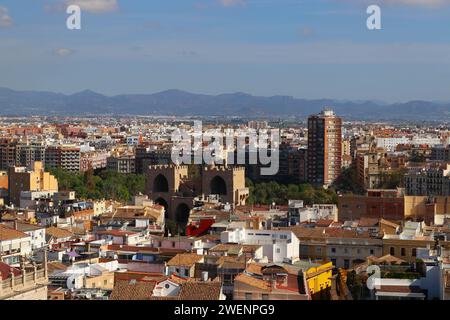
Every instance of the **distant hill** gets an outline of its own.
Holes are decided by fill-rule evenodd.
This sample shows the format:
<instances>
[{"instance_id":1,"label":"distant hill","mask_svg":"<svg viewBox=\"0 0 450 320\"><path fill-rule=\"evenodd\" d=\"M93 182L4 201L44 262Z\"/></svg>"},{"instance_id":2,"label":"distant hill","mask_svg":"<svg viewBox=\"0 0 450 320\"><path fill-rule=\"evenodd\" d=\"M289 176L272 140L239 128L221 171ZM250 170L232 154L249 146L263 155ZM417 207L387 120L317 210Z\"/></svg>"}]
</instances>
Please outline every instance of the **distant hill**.
<instances>
[{"instance_id":1,"label":"distant hill","mask_svg":"<svg viewBox=\"0 0 450 320\"><path fill-rule=\"evenodd\" d=\"M406 103L386 104L381 102L367 101L346 101L327 99L306 100L287 96L273 96L269 97L255 96L244 93L234 93L215 95L196 94L178 90L169 90L151 94L125 94L113 96L107 96L88 90L70 95L49 92L27 91L16 91L5 88L0 88L0 115L99 115L103 114L132 115L164 115L187 116L191 115L204 116L243 116L280 117L295 116L304 117L318 112L326 106L331 106L337 114L347 119L374 120L441 120L450 119L450 102L411 101Z\"/></svg>"}]
</instances>

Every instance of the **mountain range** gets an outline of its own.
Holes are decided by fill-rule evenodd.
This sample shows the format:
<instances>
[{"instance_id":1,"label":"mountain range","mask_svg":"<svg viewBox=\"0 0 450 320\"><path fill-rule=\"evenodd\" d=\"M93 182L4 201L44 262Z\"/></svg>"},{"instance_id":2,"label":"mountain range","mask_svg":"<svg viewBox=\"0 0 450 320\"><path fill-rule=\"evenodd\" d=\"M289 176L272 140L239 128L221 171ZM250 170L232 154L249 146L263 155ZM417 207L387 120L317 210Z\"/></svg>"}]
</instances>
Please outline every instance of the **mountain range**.
<instances>
[{"instance_id":1,"label":"mountain range","mask_svg":"<svg viewBox=\"0 0 450 320\"><path fill-rule=\"evenodd\" d=\"M254 117L273 117L280 118L296 116L303 117L320 112L325 107L332 107L337 114L345 119L372 120L412 120L417 121L450 120L450 102L412 101L401 103L388 104L377 101L347 101L328 99L304 99L278 95L269 97L257 96L244 93L234 93L215 95L198 94L177 90L168 90L151 94L124 94L112 96L107 96L88 90L69 95L59 93L39 91L18 91L0 87L0 115L28 116L35 115L63 115L67 116L94 115L161 115L184 116L231 116Z\"/></svg>"}]
</instances>

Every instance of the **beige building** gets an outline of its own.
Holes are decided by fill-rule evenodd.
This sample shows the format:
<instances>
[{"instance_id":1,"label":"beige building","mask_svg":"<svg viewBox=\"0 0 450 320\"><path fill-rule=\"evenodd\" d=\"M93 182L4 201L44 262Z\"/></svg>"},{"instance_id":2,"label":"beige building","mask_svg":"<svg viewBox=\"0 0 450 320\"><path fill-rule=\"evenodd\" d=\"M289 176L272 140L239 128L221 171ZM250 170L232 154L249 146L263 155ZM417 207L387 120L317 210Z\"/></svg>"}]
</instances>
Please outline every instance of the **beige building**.
<instances>
[{"instance_id":1,"label":"beige building","mask_svg":"<svg viewBox=\"0 0 450 320\"><path fill-rule=\"evenodd\" d=\"M424 237L418 237L411 239L402 239L397 235L386 235L383 239L383 255L389 255L397 257L402 259L409 263L415 262L417 258L417 248L432 248L436 242L430 238Z\"/></svg>"},{"instance_id":2,"label":"beige building","mask_svg":"<svg viewBox=\"0 0 450 320\"><path fill-rule=\"evenodd\" d=\"M28 264L23 263L18 267L13 267L0 261L0 300L47 300L48 291L47 289L48 279L47 260L45 256L43 264Z\"/></svg>"},{"instance_id":3,"label":"beige building","mask_svg":"<svg viewBox=\"0 0 450 320\"><path fill-rule=\"evenodd\" d=\"M439 224L443 224L446 215L450 214L450 196L437 196L433 197L425 196L404 196L404 209L405 219L411 219L415 221L423 220L429 225L432 223Z\"/></svg>"},{"instance_id":4,"label":"beige building","mask_svg":"<svg viewBox=\"0 0 450 320\"><path fill-rule=\"evenodd\" d=\"M45 172L42 162L35 161L30 167L11 167L9 170L9 192L10 202L16 205L20 205L20 195L22 191L41 191L58 192L58 183L55 177L48 172Z\"/></svg>"},{"instance_id":5,"label":"beige building","mask_svg":"<svg viewBox=\"0 0 450 320\"><path fill-rule=\"evenodd\" d=\"M146 195L156 203L162 205L165 209L166 218L185 225L188 221L191 209L193 208L193 202L196 197L201 196L205 197L210 196L221 202L236 206L245 204L249 194L249 190L245 186L245 168L238 166L208 166L202 167L200 174L197 176L189 173L188 166L182 165L152 165L145 169L147 179L146 188Z\"/></svg>"}]
</instances>

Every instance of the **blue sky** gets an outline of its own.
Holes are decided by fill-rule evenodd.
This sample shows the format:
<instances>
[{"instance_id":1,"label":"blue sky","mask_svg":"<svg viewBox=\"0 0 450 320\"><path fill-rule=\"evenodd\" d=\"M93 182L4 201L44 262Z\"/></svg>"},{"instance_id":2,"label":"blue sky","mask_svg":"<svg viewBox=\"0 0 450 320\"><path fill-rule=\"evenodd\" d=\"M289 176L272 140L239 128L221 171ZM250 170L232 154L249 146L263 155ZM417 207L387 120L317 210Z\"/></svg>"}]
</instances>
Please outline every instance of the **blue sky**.
<instances>
[{"instance_id":1,"label":"blue sky","mask_svg":"<svg viewBox=\"0 0 450 320\"><path fill-rule=\"evenodd\" d=\"M290 95L304 98L373 99L391 102L419 99L445 101L450 101L450 0L165 0L0 0L0 86L21 90L43 90L71 93L87 89L110 95L122 93L150 93L174 88L200 93L217 94L229 92L245 92L258 95ZM82 30L67 30L65 7L70 3L78 3L82 8ZM369 4L380 4L382 11L382 31L369 31L366 27L366 9Z\"/></svg>"}]
</instances>

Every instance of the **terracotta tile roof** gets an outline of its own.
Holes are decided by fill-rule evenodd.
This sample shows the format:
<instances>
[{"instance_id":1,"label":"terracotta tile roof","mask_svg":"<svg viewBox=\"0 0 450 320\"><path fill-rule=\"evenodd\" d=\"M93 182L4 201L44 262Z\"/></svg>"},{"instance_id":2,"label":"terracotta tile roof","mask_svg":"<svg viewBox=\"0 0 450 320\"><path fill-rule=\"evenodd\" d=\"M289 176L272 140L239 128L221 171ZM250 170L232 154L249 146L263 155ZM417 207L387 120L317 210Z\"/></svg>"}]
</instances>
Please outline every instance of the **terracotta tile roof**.
<instances>
[{"instance_id":1,"label":"terracotta tile roof","mask_svg":"<svg viewBox=\"0 0 450 320\"><path fill-rule=\"evenodd\" d=\"M372 263L374 264L379 263L384 263L395 264L399 265L405 263L406 263L406 261L396 257L389 254L379 258L372 256L367 257L367 260Z\"/></svg>"},{"instance_id":2,"label":"terracotta tile roof","mask_svg":"<svg viewBox=\"0 0 450 320\"><path fill-rule=\"evenodd\" d=\"M26 233L10 228L7 227L1 224L0 225L0 241L2 241L16 239L29 237Z\"/></svg>"},{"instance_id":3,"label":"terracotta tile roof","mask_svg":"<svg viewBox=\"0 0 450 320\"><path fill-rule=\"evenodd\" d=\"M242 245L243 253L254 253L257 249L261 248L261 245Z\"/></svg>"},{"instance_id":4,"label":"terracotta tile roof","mask_svg":"<svg viewBox=\"0 0 450 320\"><path fill-rule=\"evenodd\" d=\"M315 226L323 227L327 227L331 225L334 221L335 220L327 219L320 219L318 220L317 220L315 224L317 225Z\"/></svg>"},{"instance_id":5,"label":"terracotta tile roof","mask_svg":"<svg viewBox=\"0 0 450 320\"><path fill-rule=\"evenodd\" d=\"M209 281L207 282L195 280L189 280L181 284L180 292L177 296L157 297L155 296L151 297L151 300L219 300L222 286L221 282L217 281Z\"/></svg>"},{"instance_id":6,"label":"terracotta tile roof","mask_svg":"<svg viewBox=\"0 0 450 320\"><path fill-rule=\"evenodd\" d=\"M175 266L192 267L196 262L200 261L203 257L203 256L195 254L196 253L181 253L183 254L178 254L167 262L167 266Z\"/></svg>"},{"instance_id":7,"label":"terracotta tile roof","mask_svg":"<svg viewBox=\"0 0 450 320\"><path fill-rule=\"evenodd\" d=\"M349 230L338 228L330 228L320 227L310 228L299 226L292 226L294 227L282 228L280 229L287 230L291 230L299 239L306 238L323 238L321 239L330 238L355 238L366 239L371 238L369 232L363 232L359 233L354 230Z\"/></svg>"},{"instance_id":8,"label":"terracotta tile roof","mask_svg":"<svg viewBox=\"0 0 450 320\"><path fill-rule=\"evenodd\" d=\"M59 239L60 238L69 238L73 236L73 233L65 229L63 229L55 227L48 227L50 228L46 228L46 235Z\"/></svg>"},{"instance_id":9,"label":"terracotta tile roof","mask_svg":"<svg viewBox=\"0 0 450 320\"><path fill-rule=\"evenodd\" d=\"M177 284L181 284L186 282L190 280L190 278L187 278L179 276L176 274L172 274L169 279L171 281Z\"/></svg>"},{"instance_id":10,"label":"terracotta tile roof","mask_svg":"<svg viewBox=\"0 0 450 320\"><path fill-rule=\"evenodd\" d=\"M178 298L181 300L219 300L222 286L221 282L215 281L210 281L206 282L202 281L189 281L183 284L182 284L180 292Z\"/></svg>"},{"instance_id":11,"label":"terracotta tile roof","mask_svg":"<svg viewBox=\"0 0 450 320\"><path fill-rule=\"evenodd\" d=\"M123 245L113 244L107 246L107 250L120 251L140 252L153 252L157 253L159 251L158 248L142 246Z\"/></svg>"},{"instance_id":12,"label":"terracotta tile roof","mask_svg":"<svg viewBox=\"0 0 450 320\"><path fill-rule=\"evenodd\" d=\"M80 217L89 216L94 214L94 210L92 209L84 209L86 210L77 211L73 212L73 216L76 217Z\"/></svg>"},{"instance_id":13,"label":"terracotta tile roof","mask_svg":"<svg viewBox=\"0 0 450 320\"><path fill-rule=\"evenodd\" d=\"M164 212L164 207L160 205L156 204L155 205L145 206L128 206L118 207L114 213L107 215L112 218L123 219L149 218L153 221L156 221Z\"/></svg>"},{"instance_id":14,"label":"terracotta tile roof","mask_svg":"<svg viewBox=\"0 0 450 320\"><path fill-rule=\"evenodd\" d=\"M68 228L63 228L63 229L68 231L76 235L80 235L83 236L87 234L85 233L87 233L85 229L77 227L66 227Z\"/></svg>"},{"instance_id":15,"label":"terracotta tile roof","mask_svg":"<svg viewBox=\"0 0 450 320\"><path fill-rule=\"evenodd\" d=\"M220 235L217 235L207 234L202 236L201 236L196 239L198 239L204 241L209 241L214 242L219 241L220 243Z\"/></svg>"},{"instance_id":16,"label":"terracotta tile roof","mask_svg":"<svg viewBox=\"0 0 450 320\"><path fill-rule=\"evenodd\" d=\"M42 226L18 221L17 224L17 230L20 231L24 232L29 231L33 231L38 230L46 228ZM4 223L5 225L6 226L12 229L14 229L14 223L15 222L12 221Z\"/></svg>"},{"instance_id":17,"label":"terracotta tile roof","mask_svg":"<svg viewBox=\"0 0 450 320\"><path fill-rule=\"evenodd\" d=\"M100 235L104 235L121 236L125 236L134 235L138 233L138 232L129 231L123 230L100 230L102 231L97 231L96 234Z\"/></svg>"},{"instance_id":18,"label":"terracotta tile roof","mask_svg":"<svg viewBox=\"0 0 450 320\"><path fill-rule=\"evenodd\" d=\"M210 249L209 248L209 252L232 252L236 254L242 249L242 253L252 253L261 247L260 245L244 245L229 243L220 243Z\"/></svg>"},{"instance_id":19,"label":"terracotta tile roof","mask_svg":"<svg viewBox=\"0 0 450 320\"><path fill-rule=\"evenodd\" d=\"M21 275L21 271L19 269L15 268L12 267L7 264L0 261L0 279L3 280L7 279L10 275L11 271L15 276L17 276Z\"/></svg>"},{"instance_id":20,"label":"terracotta tile roof","mask_svg":"<svg viewBox=\"0 0 450 320\"><path fill-rule=\"evenodd\" d=\"M271 287L270 284L263 280L255 278L244 273L240 273L242 274L237 275L234 280L235 283L238 282L269 292L271 291Z\"/></svg>"},{"instance_id":21,"label":"terracotta tile roof","mask_svg":"<svg viewBox=\"0 0 450 320\"><path fill-rule=\"evenodd\" d=\"M262 276L263 273L262 272L263 265L255 263L251 263L247 265L246 271L253 274L260 275Z\"/></svg>"},{"instance_id":22,"label":"terracotta tile roof","mask_svg":"<svg viewBox=\"0 0 450 320\"><path fill-rule=\"evenodd\" d=\"M68 266L65 265L57 261L51 261L50 263L49 261L47 265L48 269L48 274L50 275L54 273L56 271L63 271L67 270Z\"/></svg>"},{"instance_id":23,"label":"terracotta tile roof","mask_svg":"<svg viewBox=\"0 0 450 320\"><path fill-rule=\"evenodd\" d=\"M232 256L222 256L217 260L216 264L217 264L219 268L226 269L240 269L244 270L245 268L246 263L244 259Z\"/></svg>"},{"instance_id":24,"label":"terracotta tile roof","mask_svg":"<svg viewBox=\"0 0 450 320\"><path fill-rule=\"evenodd\" d=\"M129 280L115 280L114 288L109 299L112 300L150 300L154 288L156 284L156 281L139 281L135 279Z\"/></svg>"}]
</instances>

